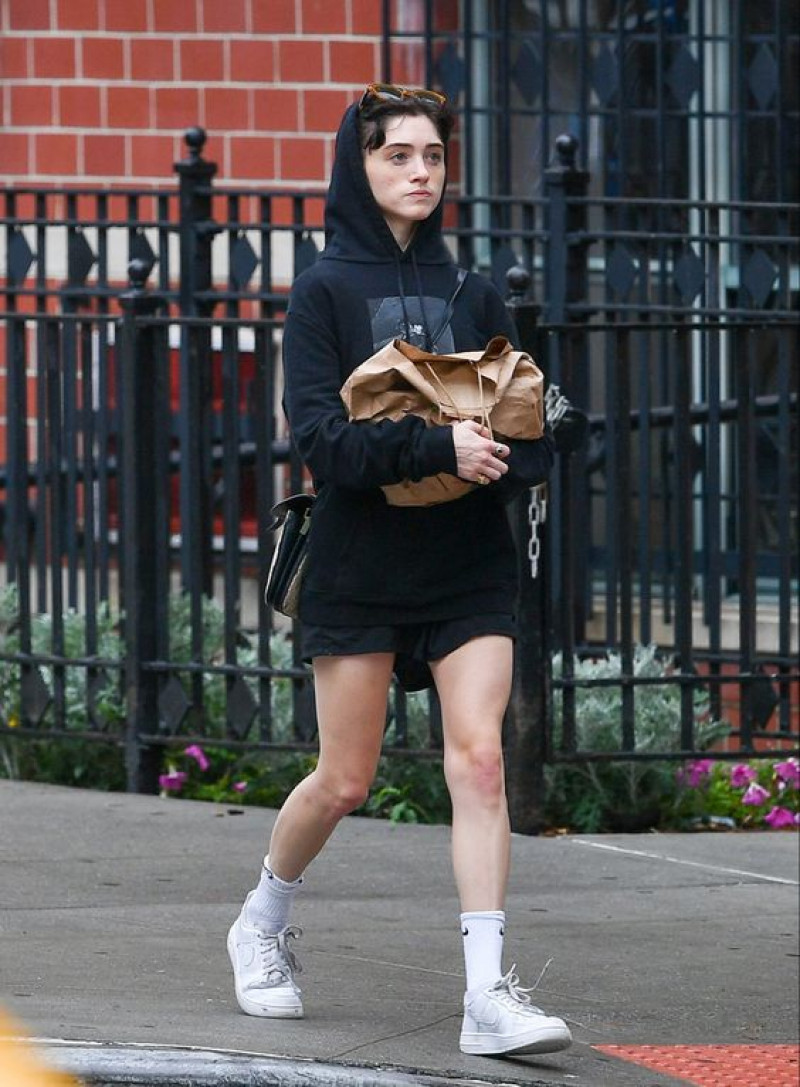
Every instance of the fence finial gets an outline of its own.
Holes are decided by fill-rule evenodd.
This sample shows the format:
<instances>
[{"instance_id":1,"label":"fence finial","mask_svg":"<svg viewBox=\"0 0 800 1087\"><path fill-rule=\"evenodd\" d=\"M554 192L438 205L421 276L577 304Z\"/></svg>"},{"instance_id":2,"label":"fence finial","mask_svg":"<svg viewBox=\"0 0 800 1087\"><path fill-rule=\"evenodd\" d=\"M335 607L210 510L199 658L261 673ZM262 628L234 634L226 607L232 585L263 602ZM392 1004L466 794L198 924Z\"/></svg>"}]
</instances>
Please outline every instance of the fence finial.
<instances>
[{"instance_id":1,"label":"fence finial","mask_svg":"<svg viewBox=\"0 0 800 1087\"><path fill-rule=\"evenodd\" d=\"M153 266L148 260L141 257L135 257L129 261L127 268L130 283L130 287L119 295L119 303L124 313L133 316L144 316L157 313L165 304L164 295L148 290L147 281Z\"/></svg>"},{"instance_id":2,"label":"fence finial","mask_svg":"<svg viewBox=\"0 0 800 1087\"><path fill-rule=\"evenodd\" d=\"M510 267L505 275L509 290L509 299L514 302L523 300L527 293L531 283L531 275L527 268L520 264Z\"/></svg>"},{"instance_id":3,"label":"fence finial","mask_svg":"<svg viewBox=\"0 0 800 1087\"><path fill-rule=\"evenodd\" d=\"M184 140L189 150L189 161L196 162L200 160L202 156L202 151L207 139L206 131L201 126L193 126L185 131L184 136Z\"/></svg>"},{"instance_id":4,"label":"fence finial","mask_svg":"<svg viewBox=\"0 0 800 1087\"><path fill-rule=\"evenodd\" d=\"M128 265L128 275L132 288L136 291L143 291L146 286L146 282L152 266L142 258L133 258Z\"/></svg>"},{"instance_id":5,"label":"fence finial","mask_svg":"<svg viewBox=\"0 0 800 1087\"><path fill-rule=\"evenodd\" d=\"M570 134L562 134L555 139L555 146L557 161L557 165L563 169L573 170L576 169L576 157L579 144L577 138Z\"/></svg>"}]
</instances>

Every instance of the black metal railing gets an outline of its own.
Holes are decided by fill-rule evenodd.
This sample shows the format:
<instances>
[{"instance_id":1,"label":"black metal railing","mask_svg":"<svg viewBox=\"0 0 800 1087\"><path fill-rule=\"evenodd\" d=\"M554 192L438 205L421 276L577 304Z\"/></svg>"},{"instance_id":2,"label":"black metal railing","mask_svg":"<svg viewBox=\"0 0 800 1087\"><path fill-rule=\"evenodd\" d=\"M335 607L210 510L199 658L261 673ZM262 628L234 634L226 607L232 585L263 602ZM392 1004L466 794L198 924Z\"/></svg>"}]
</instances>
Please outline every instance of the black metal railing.
<instances>
[{"instance_id":1,"label":"black metal railing","mask_svg":"<svg viewBox=\"0 0 800 1087\"><path fill-rule=\"evenodd\" d=\"M235 746L306 746L314 740L314 708L308 673L260 597L270 556L269 509L276 498L305 484L279 409L280 330L291 279L316 258L321 241L321 194L220 189L203 154L203 133L192 129L176 192L1 190L5 280L0 286L7 401L0 479L7 612L15 613L0 647L1 728L13 735L88 735L127 743L130 787L152 789L162 749L200 736ZM694 696L708 690L712 715L732 716L739 751L797 747L800 676L797 665L798 537L798 241L786 229L794 209L788 205L684 203L666 211L652 201L591 201L574 139L559 138L540 200L454 198L446 227L462 264L492 276L506 291L522 337L554 384L589 417L589 442L560 457L549 492L549 515L538 539L538 577L531 577L531 522L538 518L526 499L510 511L520 545L522 635L508 729L510 781L517 827L529 824L543 758L684 758L700 749ZM640 749L636 700L656 680L680 691L680 735L670 749ZM618 743L612 752L588 750L578 730L580 691L605 685L622 691ZM387 744L421 753L437 750L442 738L434 706L422 716L397 692ZM651 642L675 660L667 677L635 674L636 646ZM611 650L621 658L617 677L582 678L580 662Z\"/></svg>"},{"instance_id":2,"label":"black metal railing","mask_svg":"<svg viewBox=\"0 0 800 1087\"><path fill-rule=\"evenodd\" d=\"M671 648L678 666L669 682L684 690L682 746L693 746L693 689L702 681L709 689L711 714L718 719L725 716L721 688L735 680L739 739L748 750L756 740L797 737L797 626L798 576L797 468L798 428L798 321L759 325L746 322L657 322L543 327L552 353L565 358L576 352L589 363L589 384L602 387L608 409L591 413L589 447L561 465L551 501L550 598L554 616L555 647L562 653L567 677L574 661L595 654L598 645L613 647L622 655L623 687L632 693L640 682L632 675L635 646L654 643ZM663 343L671 379L659 397L648 381L636 381L644 338L647 358ZM778 394L757 395L758 351L766 339L774 348ZM623 702L620 738L621 750L636 750L635 705L632 697ZM567 699L564 717L564 751L576 751L575 704ZM723 398L717 368L723 360L729 366L734 384L730 398ZM556 682L562 690L577 683L571 678ZM703 401L693 390L705 388Z\"/></svg>"},{"instance_id":3,"label":"black metal railing","mask_svg":"<svg viewBox=\"0 0 800 1087\"><path fill-rule=\"evenodd\" d=\"M602 4L587 0L555 5L544 0L496 0L491 4L438 5L420 2L412 13L403 5L383 4L382 79L441 88L457 112L465 187L471 193L536 192L542 181L538 164L546 162L556 138L565 131L575 136L585 150L593 196L660 200L666 205L681 199L798 202L796 131L800 117L800 95L795 74L800 56L800 13L794 0L735 1L701 8L687 0L672 0L667 4L641 0Z\"/></svg>"}]
</instances>

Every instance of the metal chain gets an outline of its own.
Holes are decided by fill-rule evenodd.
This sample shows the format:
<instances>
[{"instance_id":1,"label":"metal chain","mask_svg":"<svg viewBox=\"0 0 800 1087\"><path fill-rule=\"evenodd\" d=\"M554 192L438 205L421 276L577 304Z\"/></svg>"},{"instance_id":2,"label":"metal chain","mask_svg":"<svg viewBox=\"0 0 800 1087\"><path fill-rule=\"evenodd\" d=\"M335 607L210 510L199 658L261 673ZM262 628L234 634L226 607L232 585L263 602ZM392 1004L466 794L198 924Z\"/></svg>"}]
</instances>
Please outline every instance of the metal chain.
<instances>
[{"instance_id":1,"label":"metal chain","mask_svg":"<svg viewBox=\"0 0 800 1087\"><path fill-rule=\"evenodd\" d=\"M546 417L552 428L555 429L566 413L570 406L570 400L561 394L559 386L551 384L547 389L545 394L544 401Z\"/></svg>"},{"instance_id":2,"label":"metal chain","mask_svg":"<svg viewBox=\"0 0 800 1087\"><path fill-rule=\"evenodd\" d=\"M547 514L547 484L543 483L531 488L528 515L530 534L528 545L528 554L532 580L538 576L541 547L541 526L545 523ZM569 400L561 394L559 386L551 384L546 391L544 400L546 417L553 430L557 427L571 405Z\"/></svg>"},{"instance_id":3,"label":"metal chain","mask_svg":"<svg viewBox=\"0 0 800 1087\"><path fill-rule=\"evenodd\" d=\"M547 514L547 483L542 483L530 489L530 499L528 511L528 517L530 528L530 535L528 543L528 555L531 572L531 578L535 580L538 574L540 552L541 548L541 527L545 522Z\"/></svg>"}]
</instances>

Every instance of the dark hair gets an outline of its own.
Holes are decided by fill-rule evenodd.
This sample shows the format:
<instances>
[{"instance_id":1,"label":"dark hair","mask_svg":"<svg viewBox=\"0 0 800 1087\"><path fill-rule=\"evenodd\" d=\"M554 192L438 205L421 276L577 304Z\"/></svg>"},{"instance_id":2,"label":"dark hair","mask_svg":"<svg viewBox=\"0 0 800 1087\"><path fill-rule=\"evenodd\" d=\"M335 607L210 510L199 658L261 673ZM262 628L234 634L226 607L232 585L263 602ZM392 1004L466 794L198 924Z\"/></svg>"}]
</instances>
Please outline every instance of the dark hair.
<instances>
[{"instance_id":1,"label":"dark hair","mask_svg":"<svg viewBox=\"0 0 800 1087\"><path fill-rule=\"evenodd\" d=\"M359 109L357 116L359 143L363 150L375 151L386 143L386 122L393 116L423 116L429 118L435 127L442 142L446 148L455 123L455 117L446 103L442 105L413 96L389 101L377 98L367 99Z\"/></svg>"}]
</instances>

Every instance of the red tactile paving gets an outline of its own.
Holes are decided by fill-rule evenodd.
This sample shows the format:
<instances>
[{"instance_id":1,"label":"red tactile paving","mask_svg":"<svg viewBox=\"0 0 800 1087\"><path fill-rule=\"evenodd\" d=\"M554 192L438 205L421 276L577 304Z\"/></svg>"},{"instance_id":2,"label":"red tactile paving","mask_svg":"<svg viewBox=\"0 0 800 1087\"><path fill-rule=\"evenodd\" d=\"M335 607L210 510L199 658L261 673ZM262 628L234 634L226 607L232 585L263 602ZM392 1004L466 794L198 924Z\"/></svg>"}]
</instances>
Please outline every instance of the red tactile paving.
<instances>
[{"instance_id":1,"label":"red tactile paving","mask_svg":"<svg viewBox=\"0 0 800 1087\"><path fill-rule=\"evenodd\" d=\"M800 1047L791 1045L723 1045L645 1046L600 1045L592 1047L608 1055L639 1064L652 1070L701 1087L797 1087L800 1083Z\"/></svg>"}]
</instances>

